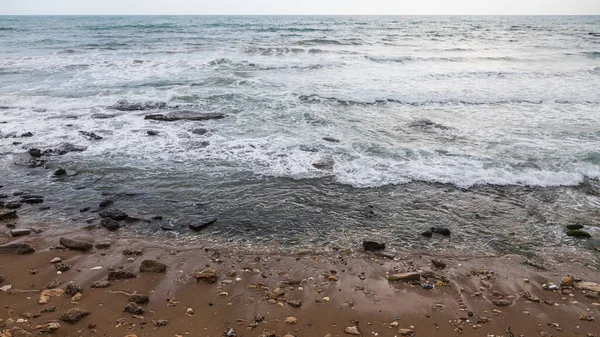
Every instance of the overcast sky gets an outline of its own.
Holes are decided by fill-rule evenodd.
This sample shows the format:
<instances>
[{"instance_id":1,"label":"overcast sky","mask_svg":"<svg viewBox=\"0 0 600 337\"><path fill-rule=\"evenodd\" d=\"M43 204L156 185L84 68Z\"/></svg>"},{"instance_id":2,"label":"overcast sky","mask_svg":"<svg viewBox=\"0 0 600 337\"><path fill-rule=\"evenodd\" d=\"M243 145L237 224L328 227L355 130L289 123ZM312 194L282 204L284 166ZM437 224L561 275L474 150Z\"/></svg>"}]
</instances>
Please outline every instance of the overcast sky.
<instances>
[{"instance_id":1,"label":"overcast sky","mask_svg":"<svg viewBox=\"0 0 600 337\"><path fill-rule=\"evenodd\" d=\"M0 0L0 14L151 14L314 14L466 14L551 14L555 15L570 14L600 15L600 0Z\"/></svg>"}]
</instances>

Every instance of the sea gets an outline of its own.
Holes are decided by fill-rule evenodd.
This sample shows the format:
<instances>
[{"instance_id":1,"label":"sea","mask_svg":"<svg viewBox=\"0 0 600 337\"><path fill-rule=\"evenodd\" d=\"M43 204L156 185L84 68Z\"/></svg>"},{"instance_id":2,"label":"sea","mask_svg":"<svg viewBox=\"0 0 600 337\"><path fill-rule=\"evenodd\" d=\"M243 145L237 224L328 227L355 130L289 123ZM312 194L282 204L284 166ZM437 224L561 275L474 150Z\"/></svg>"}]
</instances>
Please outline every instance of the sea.
<instances>
[{"instance_id":1,"label":"sea","mask_svg":"<svg viewBox=\"0 0 600 337\"><path fill-rule=\"evenodd\" d=\"M390 252L439 252L469 256L519 254L535 257L551 252L580 254L599 264L600 212L600 16L591 16L171 16L0 16L0 184L5 203L26 192L45 196L43 205L23 206L18 213L29 221L75 227L98 223L98 204L107 198L116 201L114 206L137 218L114 235L142 235L184 243L216 243L260 249L276 246L285 249L359 249L363 239L385 242ZM224 114L222 119L165 121L147 120L145 115L179 112ZM582 223L593 238L581 239L566 236L565 225ZM28 150L65 148L78 149L59 156L55 150L32 164ZM438 225L452 230L451 236L424 237L420 233ZM188 226L214 216L219 221L199 232L190 231ZM66 175L54 175L57 169L66 169Z\"/></svg>"}]
</instances>

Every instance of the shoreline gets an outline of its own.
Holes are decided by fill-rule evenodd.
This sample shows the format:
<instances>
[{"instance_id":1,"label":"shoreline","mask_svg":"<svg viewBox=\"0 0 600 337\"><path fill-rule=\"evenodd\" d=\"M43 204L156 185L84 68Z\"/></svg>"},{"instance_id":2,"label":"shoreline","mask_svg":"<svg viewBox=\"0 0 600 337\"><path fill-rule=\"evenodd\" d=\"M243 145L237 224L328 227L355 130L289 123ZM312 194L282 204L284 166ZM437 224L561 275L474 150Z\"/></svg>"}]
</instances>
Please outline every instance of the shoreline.
<instances>
[{"instance_id":1,"label":"shoreline","mask_svg":"<svg viewBox=\"0 0 600 337\"><path fill-rule=\"evenodd\" d=\"M507 336L509 327L515 336L592 336L600 330L600 294L572 287L560 288L561 279L569 274L588 282L600 282L600 271L582 265L575 259L567 259L543 271L525 263L526 257L516 255L470 258L416 254L393 259L362 251L301 252L271 251L261 255L238 247L223 248L177 247L138 238L110 239L110 248L94 248L86 252L69 249L56 249L61 237L97 244L106 241L105 230L66 229L56 226L47 228L41 233L12 239L4 232L0 238L2 244L31 242L37 251L30 255L0 254L0 276L5 279L0 286L13 285L11 290L0 293L2 300L0 331L9 330L13 336L28 336L22 329L32 334L48 330L51 323L60 323L56 335L81 336L226 336L231 329L239 336L350 336L344 329L355 327L362 336L399 336L403 335L428 336ZM72 281L83 297L75 294L50 297L47 304L38 304L41 293L54 279L56 288L71 290L68 286ZM106 279L111 270L131 272L136 278L110 281L108 288L91 288L94 282ZM59 317L70 308L89 310L90 314L73 324L62 321ZM149 296L149 303L133 307L136 314L123 312L134 292ZM143 260L157 261L166 265L165 273L139 272ZM389 282L390 274L419 272L419 281ZM207 269L214 270L218 279L215 283L197 282L194 276ZM57 257L70 268L59 274L51 260ZM554 291L544 290L542 284L555 283L559 289ZM432 266L432 260L442 260L446 266L442 269ZM434 284L434 289L423 289L420 284ZM51 307L56 307L54 312L43 312Z\"/></svg>"}]
</instances>

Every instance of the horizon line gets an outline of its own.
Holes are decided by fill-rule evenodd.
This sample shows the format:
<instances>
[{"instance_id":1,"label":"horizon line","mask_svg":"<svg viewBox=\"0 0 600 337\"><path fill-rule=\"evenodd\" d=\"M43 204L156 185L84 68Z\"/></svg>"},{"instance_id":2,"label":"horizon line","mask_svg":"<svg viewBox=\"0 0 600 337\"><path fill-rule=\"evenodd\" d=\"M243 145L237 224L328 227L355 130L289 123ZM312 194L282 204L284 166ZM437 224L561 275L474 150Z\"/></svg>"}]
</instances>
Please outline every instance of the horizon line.
<instances>
[{"instance_id":1,"label":"horizon line","mask_svg":"<svg viewBox=\"0 0 600 337\"><path fill-rule=\"evenodd\" d=\"M596 14L272 14L274 13L268 14L0 14L0 16L390 16L388 17L397 16L436 16L440 17L445 16L600 16L600 13Z\"/></svg>"}]
</instances>

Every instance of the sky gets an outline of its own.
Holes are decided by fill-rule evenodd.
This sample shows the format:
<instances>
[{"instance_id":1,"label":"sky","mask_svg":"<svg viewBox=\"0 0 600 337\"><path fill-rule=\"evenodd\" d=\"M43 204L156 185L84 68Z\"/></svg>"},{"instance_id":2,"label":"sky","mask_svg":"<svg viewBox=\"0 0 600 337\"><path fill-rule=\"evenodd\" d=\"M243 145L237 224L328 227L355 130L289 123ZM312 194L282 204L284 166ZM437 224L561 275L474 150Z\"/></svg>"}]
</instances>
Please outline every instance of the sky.
<instances>
[{"instance_id":1,"label":"sky","mask_svg":"<svg viewBox=\"0 0 600 337\"><path fill-rule=\"evenodd\" d=\"M506 15L566 15L570 14L587 15L600 15L600 0L0 0L0 15L155 15L250 14L357 14L374 15L378 14L397 15L483 15L487 14Z\"/></svg>"}]
</instances>

